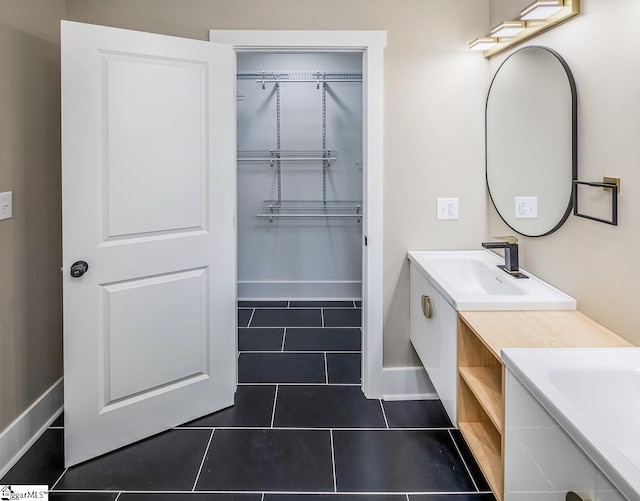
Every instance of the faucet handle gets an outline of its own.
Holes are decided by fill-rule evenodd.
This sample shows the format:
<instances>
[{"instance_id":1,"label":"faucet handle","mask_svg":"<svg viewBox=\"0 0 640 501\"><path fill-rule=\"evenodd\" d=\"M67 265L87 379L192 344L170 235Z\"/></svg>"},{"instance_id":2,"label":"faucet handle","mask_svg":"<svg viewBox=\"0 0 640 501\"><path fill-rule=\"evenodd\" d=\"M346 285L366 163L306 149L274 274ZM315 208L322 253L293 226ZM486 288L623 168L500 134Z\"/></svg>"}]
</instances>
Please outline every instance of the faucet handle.
<instances>
[{"instance_id":1,"label":"faucet handle","mask_svg":"<svg viewBox=\"0 0 640 501\"><path fill-rule=\"evenodd\" d=\"M518 238L515 236L495 236L494 239L501 241L503 241L509 244L515 244L518 242Z\"/></svg>"}]
</instances>

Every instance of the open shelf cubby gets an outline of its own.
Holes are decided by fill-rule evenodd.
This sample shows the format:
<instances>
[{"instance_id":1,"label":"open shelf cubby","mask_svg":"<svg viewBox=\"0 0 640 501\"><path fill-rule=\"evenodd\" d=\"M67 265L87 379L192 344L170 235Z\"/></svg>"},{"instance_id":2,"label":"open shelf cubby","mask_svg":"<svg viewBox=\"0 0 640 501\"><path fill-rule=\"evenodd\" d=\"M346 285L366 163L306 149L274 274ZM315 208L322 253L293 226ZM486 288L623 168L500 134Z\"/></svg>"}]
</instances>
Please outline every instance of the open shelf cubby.
<instances>
[{"instance_id":1,"label":"open shelf cubby","mask_svg":"<svg viewBox=\"0 0 640 501\"><path fill-rule=\"evenodd\" d=\"M458 313L457 338L457 416L458 426L498 501L504 500L504 487L505 393L504 389L505 369L500 357L502 348L619 347L633 345L577 311L464 311Z\"/></svg>"},{"instance_id":2,"label":"open shelf cubby","mask_svg":"<svg viewBox=\"0 0 640 501\"><path fill-rule=\"evenodd\" d=\"M457 393L458 425L477 462L482 470L498 501L503 500L503 439L504 417L503 382L503 366L501 362L463 320L459 316L458 321L458 389Z\"/></svg>"}]
</instances>

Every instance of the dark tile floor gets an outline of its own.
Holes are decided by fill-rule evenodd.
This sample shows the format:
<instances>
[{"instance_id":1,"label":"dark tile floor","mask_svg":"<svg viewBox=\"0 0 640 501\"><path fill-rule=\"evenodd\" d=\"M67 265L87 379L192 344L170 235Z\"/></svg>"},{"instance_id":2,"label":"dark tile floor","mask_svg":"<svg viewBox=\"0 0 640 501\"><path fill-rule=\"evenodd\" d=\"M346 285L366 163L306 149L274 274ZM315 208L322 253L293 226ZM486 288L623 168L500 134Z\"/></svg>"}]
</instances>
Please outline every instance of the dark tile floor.
<instances>
[{"instance_id":1,"label":"dark tile floor","mask_svg":"<svg viewBox=\"0 0 640 501\"><path fill-rule=\"evenodd\" d=\"M453 428L439 400L397 402L365 399L360 389L361 327L361 302L341 301L313 302L307 301L239 302L239 384L234 407L204 417L83 464L65 470L63 463L63 421L58 419L11 470L0 480L0 484L49 484L53 501L368 501L495 501L459 431Z\"/></svg>"}]
</instances>

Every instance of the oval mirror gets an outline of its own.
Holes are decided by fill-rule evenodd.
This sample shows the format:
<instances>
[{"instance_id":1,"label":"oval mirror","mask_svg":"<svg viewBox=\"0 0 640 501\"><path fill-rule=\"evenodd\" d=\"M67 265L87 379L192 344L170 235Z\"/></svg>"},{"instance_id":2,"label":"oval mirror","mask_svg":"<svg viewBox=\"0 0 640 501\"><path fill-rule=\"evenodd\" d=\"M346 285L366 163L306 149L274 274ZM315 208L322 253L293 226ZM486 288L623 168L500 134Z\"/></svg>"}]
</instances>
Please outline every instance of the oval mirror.
<instances>
[{"instance_id":1,"label":"oval mirror","mask_svg":"<svg viewBox=\"0 0 640 501\"><path fill-rule=\"evenodd\" d=\"M543 236L556 231L569 216L572 206L572 181L577 179L577 99L575 83L569 67L562 57L554 51L545 47L529 46L516 51L504 61L495 74L488 93L486 108L486 176L491 199L500 216L511 229L524 236Z\"/></svg>"}]
</instances>

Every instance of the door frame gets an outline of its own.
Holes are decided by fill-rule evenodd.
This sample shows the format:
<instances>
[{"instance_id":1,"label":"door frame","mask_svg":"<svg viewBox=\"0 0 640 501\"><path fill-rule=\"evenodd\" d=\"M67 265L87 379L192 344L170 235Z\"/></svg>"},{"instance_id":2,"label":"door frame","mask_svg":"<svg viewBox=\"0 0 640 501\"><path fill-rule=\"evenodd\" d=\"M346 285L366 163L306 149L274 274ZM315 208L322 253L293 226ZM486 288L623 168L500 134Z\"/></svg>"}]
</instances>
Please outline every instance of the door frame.
<instances>
[{"instance_id":1,"label":"door frame","mask_svg":"<svg viewBox=\"0 0 640 501\"><path fill-rule=\"evenodd\" d=\"M350 52L361 53L363 57L363 232L362 309L363 313L362 362L362 390L367 398L382 398L384 391L383 361L383 153L384 130L383 125L383 54L387 37L386 31L357 31L209 30L210 41L232 45L236 54L242 52Z\"/></svg>"}]
</instances>

